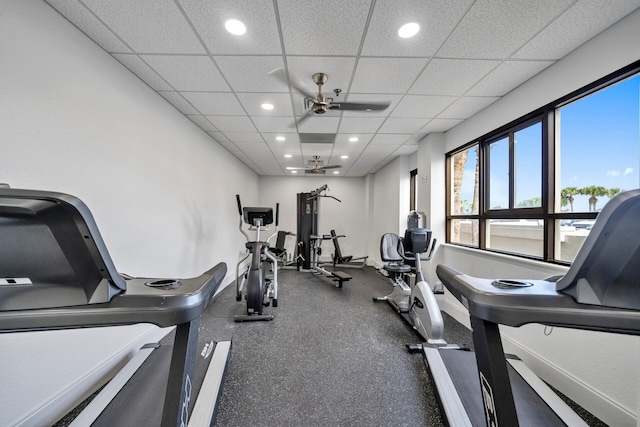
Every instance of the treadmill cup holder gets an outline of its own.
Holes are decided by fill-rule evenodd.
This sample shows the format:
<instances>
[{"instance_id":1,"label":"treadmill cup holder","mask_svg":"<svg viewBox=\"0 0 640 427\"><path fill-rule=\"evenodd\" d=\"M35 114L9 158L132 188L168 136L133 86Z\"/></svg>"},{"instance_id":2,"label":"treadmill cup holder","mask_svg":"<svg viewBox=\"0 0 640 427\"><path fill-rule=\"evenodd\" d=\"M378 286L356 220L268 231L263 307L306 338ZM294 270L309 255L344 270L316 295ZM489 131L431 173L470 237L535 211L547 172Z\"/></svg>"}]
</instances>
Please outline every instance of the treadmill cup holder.
<instances>
[{"instance_id":1,"label":"treadmill cup holder","mask_svg":"<svg viewBox=\"0 0 640 427\"><path fill-rule=\"evenodd\" d=\"M157 280L149 281L145 283L146 286L158 289L162 289L167 290L176 289L182 286L182 282L180 280L172 279L161 279Z\"/></svg>"}]
</instances>

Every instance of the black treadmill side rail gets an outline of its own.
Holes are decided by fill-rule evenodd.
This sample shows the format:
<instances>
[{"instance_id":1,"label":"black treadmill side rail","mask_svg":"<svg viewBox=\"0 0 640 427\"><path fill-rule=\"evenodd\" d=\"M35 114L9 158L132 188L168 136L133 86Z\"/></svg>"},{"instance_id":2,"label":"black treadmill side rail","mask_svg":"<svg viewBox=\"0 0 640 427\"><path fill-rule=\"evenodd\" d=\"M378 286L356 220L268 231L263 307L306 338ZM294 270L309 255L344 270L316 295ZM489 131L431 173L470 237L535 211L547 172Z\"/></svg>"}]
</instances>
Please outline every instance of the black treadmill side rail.
<instances>
[{"instance_id":1,"label":"black treadmill side rail","mask_svg":"<svg viewBox=\"0 0 640 427\"><path fill-rule=\"evenodd\" d=\"M191 392L200 317L226 275L226 263L219 263L198 277L187 279L152 279L136 278L126 281L117 273L91 214L86 205L73 196L58 193L0 188L0 231L10 238L10 246L0 253L0 260L7 271L19 272L35 279L27 286L7 287L0 292L0 332L7 332L151 323L163 327L177 325L162 418L162 426L176 426L187 425L189 401L195 398ZM66 265L52 274L46 266L51 266L52 252L33 250L45 241L55 254L55 261ZM114 292L102 292L97 299L92 294L106 282L118 289ZM47 297L55 292L60 293L53 302ZM79 290L83 288L87 298L78 298Z\"/></svg>"},{"instance_id":2,"label":"black treadmill side rail","mask_svg":"<svg viewBox=\"0 0 640 427\"><path fill-rule=\"evenodd\" d=\"M144 278L136 278L127 281L127 290L116 296L108 303L80 305L65 307L45 308L26 310L14 310L0 311L0 332L9 332L84 327L109 326L139 323L150 323L163 327L185 323L199 317L219 287L226 274L226 263L219 263L198 277L179 280L183 285L176 289L164 289L149 287L146 283L162 279Z\"/></svg>"},{"instance_id":3,"label":"black treadmill side rail","mask_svg":"<svg viewBox=\"0 0 640 427\"><path fill-rule=\"evenodd\" d=\"M468 310L470 315L487 425L502 425L517 426L518 422L498 326L500 324L517 327L529 323L533 323L640 336L640 241L640 189L622 193L610 200L598 217L595 224L566 275L557 282L550 280L526 280L528 286L496 287L493 279L474 278L444 265L437 265L436 273L443 283Z\"/></svg>"}]
</instances>

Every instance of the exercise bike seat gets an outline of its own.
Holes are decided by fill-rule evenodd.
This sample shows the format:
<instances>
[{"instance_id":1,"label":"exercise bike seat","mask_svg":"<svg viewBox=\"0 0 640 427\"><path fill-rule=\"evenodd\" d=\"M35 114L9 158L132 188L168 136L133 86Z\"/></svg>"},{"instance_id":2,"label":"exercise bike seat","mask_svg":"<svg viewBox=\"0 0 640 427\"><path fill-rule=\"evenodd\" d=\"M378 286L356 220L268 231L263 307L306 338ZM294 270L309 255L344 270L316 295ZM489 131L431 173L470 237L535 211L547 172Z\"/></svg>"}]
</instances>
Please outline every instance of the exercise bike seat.
<instances>
[{"instance_id":1,"label":"exercise bike seat","mask_svg":"<svg viewBox=\"0 0 640 427\"><path fill-rule=\"evenodd\" d=\"M381 238L380 248L381 260L388 263L382 268L390 273L399 274L404 274L412 272L412 266L404 263L405 259L400 253L401 244L400 237L394 233L385 233Z\"/></svg>"}]
</instances>

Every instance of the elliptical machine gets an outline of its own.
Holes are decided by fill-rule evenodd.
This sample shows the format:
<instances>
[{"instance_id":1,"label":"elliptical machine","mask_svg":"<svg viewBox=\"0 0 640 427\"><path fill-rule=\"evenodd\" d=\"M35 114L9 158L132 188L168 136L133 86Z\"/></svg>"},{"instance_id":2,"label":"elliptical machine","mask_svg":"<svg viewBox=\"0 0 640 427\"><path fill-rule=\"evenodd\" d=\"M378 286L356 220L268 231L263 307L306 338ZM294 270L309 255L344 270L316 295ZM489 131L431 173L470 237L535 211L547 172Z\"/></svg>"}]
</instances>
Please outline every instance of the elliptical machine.
<instances>
[{"instance_id":1,"label":"elliptical machine","mask_svg":"<svg viewBox=\"0 0 640 427\"><path fill-rule=\"evenodd\" d=\"M247 314L236 316L235 322L252 321L272 321L275 315L263 313L265 307L270 305L277 308L277 268L277 259L269 250L269 242L278 232L279 204L276 204L275 231L266 241L260 241L260 232L268 230L268 226L273 223L273 209L269 207L242 207L240 197L236 195L238 209L240 217L239 224L239 230L245 237L247 241L245 245L247 253L238 263L236 269L236 300L241 301L245 292ZM243 229L243 222L249 225L248 230L256 232L255 240L251 240L249 236ZM240 267L251 254L252 258L249 266L241 275ZM273 277L267 277L265 270L265 265L269 266L273 273Z\"/></svg>"},{"instance_id":2,"label":"elliptical machine","mask_svg":"<svg viewBox=\"0 0 640 427\"><path fill-rule=\"evenodd\" d=\"M430 260L436 245L436 238L429 247L432 231L425 228L410 228L405 231L405 236L403 240L396 233L387 233L382 236L380 249L381 253L381 259L387 263L383 268L387 273L394 286L393 290L389 295L380 297L373 297L374 302L387 301L394 309L422 339L429 346L444 347L449 346L444 339L444 323L434 292L423 276L421 262ZM415 270L415 284L412 288L405 279ZM409 346L409 350L413 350L413 346ZM423 254L429 252L423 258Z\"/></svg>"}]
</instances>

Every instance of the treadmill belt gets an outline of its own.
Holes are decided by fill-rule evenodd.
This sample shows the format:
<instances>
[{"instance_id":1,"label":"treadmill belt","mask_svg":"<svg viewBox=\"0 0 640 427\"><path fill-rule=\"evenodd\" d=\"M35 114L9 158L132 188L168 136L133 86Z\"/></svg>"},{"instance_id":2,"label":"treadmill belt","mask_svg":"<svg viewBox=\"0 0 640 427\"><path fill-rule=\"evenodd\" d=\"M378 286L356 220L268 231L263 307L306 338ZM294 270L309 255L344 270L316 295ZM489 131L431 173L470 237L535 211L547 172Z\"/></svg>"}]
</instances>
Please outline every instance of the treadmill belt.
<instances>
[{"instance_id":1,"label":"treadmill belt","mask_svg":"<svg viewBox=\"0 0 640 427\"><path fill-rule=\"evenodd\" d=\"M478 427L486 427L485 418L475 354L473 352L453 350L442 350L438 351L444 362L472 424ZM565 426L565 424L512 367L507 363L517 414L520 426L543 426L547 427L554 426Z\"/></svg>"},{"instance_id":2,"label":"treadmill belt","mask_svg":"<svg viewBox=\"0 0 640 427\"><path fill-rule=\"evenodd\" d=\"M92 427L130 427L157 426L161 425L163 407L173 346L169 345L163 345L153 351L118 394L114 398L92 425ZM205 359L197 356L193 377L193 396L197 397L206 373L207 368L211 358ZM202 349L205 342L198 342L198 354ZM190 413L193 408L195 397L190 403Z\"/></svg>"}]
</instances>

